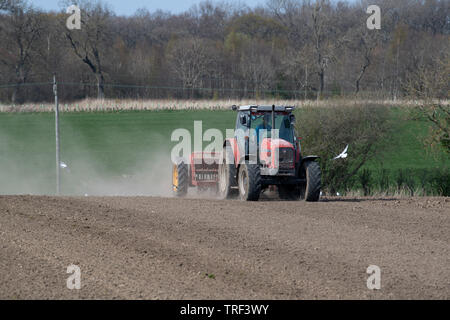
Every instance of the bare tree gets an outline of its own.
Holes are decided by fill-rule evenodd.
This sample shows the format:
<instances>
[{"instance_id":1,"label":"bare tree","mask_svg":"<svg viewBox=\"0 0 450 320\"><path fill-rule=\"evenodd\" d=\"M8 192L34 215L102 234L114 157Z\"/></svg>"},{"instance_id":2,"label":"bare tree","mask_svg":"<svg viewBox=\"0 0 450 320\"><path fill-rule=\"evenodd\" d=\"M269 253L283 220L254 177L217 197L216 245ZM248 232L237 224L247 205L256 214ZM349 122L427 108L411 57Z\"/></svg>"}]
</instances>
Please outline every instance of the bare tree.
<instances>
[{"instance_id":1,"label":"bare tree","mask_svg":"<svg viewBox=\"0 0 450 320\"><path fill-rule=\"evenodd\" d=\"M298 50L308 41L307 33L307 25L310 3L304 0L302 2L294 0L269 0L267 5L272 14L287 30L288 37L291 42L292 47Z\"/></svg>"},{"instance_id":2,"label":"bare tree","mask_svg":"<svg viewBox=\"0 0 450 320\"><path fill-rule=\"evenodd\" d=\"M275 68L273 64L270 49L256 40L252 40L244 51L241 60L240 67L243 77L251 83L256 96L258 96L269 89L269 85L273 82L275 74ZM244 89L248 89L246 84Z\"/></svg>"},{"instance_id":3,"label":"bare tree","mask_svg":"<svg viewBox=\"0 0 450 320\"><path fill-rule=\"evenodd\" d=\"M183 89L190 89L190 95L193 96L195 88L198 88L201 84L201 80L208 70L208 66L211 60L207 52L206 42L197 38L190 38L177 40L169 49L169 61L172 69L180 80L182 81Z\"/></svg>"},{"instance_id":4,"label":"bare tree","mask_svg":"<svg viewBox=\"0 0 450 320\"><path fill-rule=\"evenodd\" d=\"M16 85L13 90L11 100L13 103L22 102L22 97L19 96L20 88L28 80L32 67L32 61L33 57L36 53L36 43L42 29L42 21L40 13L33 8L25 1L20 1L4 1L3 4L8 13L4 18L0 20L0 30L2 34L2 45L0 49L0 62L6 66L11 70L11 79Z\"/></svg>"},{"instance_id":5,"label":"bare tree","mask_svg":"<svg viewBox=\"0 0 450 320\"><path fill-rule=\"evenodd\" d=\"M430 128L429 133L424 142L428 146L435 150L442 149L450 154L450 106L445 101L448 97L450 90L450 85L448 81L448 76L450 73L450 57L448 44L442 53L433 61L433 65L422 65L418 66L414 74L408 80L407 91L410 97L417 99L420 103L415 110L415 116L419 119L423 119L430 123Z\"/></svg>"},{"instance_id":6,"label":"bare tree","mask_svg":"<svg viewBox=\"0 0 450 320\"><path fill-rule=\"evenodd\" d=\"M93 1L85 0L78 3L82 12L81 19L81 30L72 30L66 29L66 36L76 56L89 67L96 78L97 84L97 96L100 100L104 98L104 92L106 51L112 46L112 36L110 28L110 19L114 16L109 8L100 1L94 0Z\"/></svg>"},{"instance_id":7,"label":"bare tree","mask_svg":"<svg viewBox=\"0 0 450 320\"><path fill-rule=\"evenodd\" d=\"M312 38L315 55L315 62L317 70L317 74L319 79L319 88L317 98L322 97L325 86L325 72L334 58L334 51L338 44L332 40L333 33L332 32L333 26L331 22L331 6L329 0L317 0L312 10L309 26L312 32Z\"/></svg>"},{"instance_id":8,"label":"bare tree","mask_svg":"<svg viewBox=\"0 0 450 320\"><path fill-rule=\"evenodd\" d=\"M363 25L362 27L350 30L349 38L350 40L346 43L348 48L356 54L356 58L354 62L357 67L357 73L356 77L354 81L354 92L356 96L360 92L361 82L367 70L373 63L374 56L374 51L377 47L379 45L380 35L377 30L369 30Z\"/></svg>"},{"instance_id":9,"label":"bare tree","mask_svg":"<svg viewBox=\"0 0 450 320\"><path fill-rule=\"evenodd\" d=\"M0 10L7 10L12 7L14 2L18 2L14 0L0 0Z\"/></svg>"},{"instance_id":10,"label":"bare tree","mask_svg":"<svg viewBox=\"0 0 450 320\"><path fill-rule=\"evenodd\" d=\"M311 90L316 89L311 85L310 78L309 80L311 66L314 65L312 47L305 45L301 50L297 50L289 48L286 53L282 58L282 72L291 79L292 79L295 85L295 90L298 90L298 93L306 99L308 98L308 94Z\"/></svg>"}]
</instances>

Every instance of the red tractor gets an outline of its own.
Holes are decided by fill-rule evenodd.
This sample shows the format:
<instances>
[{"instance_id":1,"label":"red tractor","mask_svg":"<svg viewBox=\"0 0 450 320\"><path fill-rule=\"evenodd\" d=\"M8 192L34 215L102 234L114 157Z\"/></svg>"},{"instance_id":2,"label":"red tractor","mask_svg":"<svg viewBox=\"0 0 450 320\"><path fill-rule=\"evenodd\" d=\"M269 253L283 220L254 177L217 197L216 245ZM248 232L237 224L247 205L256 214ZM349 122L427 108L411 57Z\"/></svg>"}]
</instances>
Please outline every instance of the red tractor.
<instances>
[{"instance_id":1,"label":"red tractor","mask_svg":"<svg viewBox=\"0 0 450 320\"><path fill-rule=\"evenodd\" d=\"M176 196L185 196L189 186L201 189L213 189L221 199L228 199L239 193L240 200L251 201L257 201L261 193L270 188L277 189L280 199L295 200L303 198L307 201L318 201L320 196L321 180L321 172L316 156L302 156L299 140L295 131L295 117L292 113L294 106L233 106L233 110L237 111L237 117L234 137L224 140L222 153L192 153L188 164L183 159L173 166L173 189Z\"/></svg>"}]
</instances>

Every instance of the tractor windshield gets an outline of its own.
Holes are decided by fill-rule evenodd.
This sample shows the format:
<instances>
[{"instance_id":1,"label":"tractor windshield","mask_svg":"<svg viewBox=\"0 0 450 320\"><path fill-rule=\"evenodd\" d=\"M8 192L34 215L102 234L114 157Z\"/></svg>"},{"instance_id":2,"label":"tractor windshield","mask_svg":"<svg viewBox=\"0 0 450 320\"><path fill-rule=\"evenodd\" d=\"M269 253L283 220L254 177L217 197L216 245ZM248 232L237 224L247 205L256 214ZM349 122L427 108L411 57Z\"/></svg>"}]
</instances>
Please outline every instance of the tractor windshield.
<instances>
[{"instance_id":1,"label":"tractor windshield","mask_svg":"<svg viewBox=\"0 0 450 320\"><path fill-rule=\"evenodd\" d=\"M274 129L279 129L279 138L287 141L294 144L294 137L289 115L289 113L283 112L275 112L275 124ZM271 137L272 123L272 114L269 112L262 113L251 113L251 129L254 129L256 134L259 142L259 130L263 129L267 130L267 137L269 138Z\"/></svg>"}]
</instances>

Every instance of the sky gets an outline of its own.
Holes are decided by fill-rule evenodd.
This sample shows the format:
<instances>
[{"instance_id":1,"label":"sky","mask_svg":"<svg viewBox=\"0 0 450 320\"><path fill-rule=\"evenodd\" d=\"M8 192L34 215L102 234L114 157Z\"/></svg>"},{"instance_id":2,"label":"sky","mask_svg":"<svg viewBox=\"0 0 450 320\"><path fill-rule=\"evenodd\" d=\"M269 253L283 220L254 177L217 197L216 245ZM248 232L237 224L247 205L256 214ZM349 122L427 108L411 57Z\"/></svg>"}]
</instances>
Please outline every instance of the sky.
<instances>
[{"instance_id":1,"label":"sky","mask_svg":"<svg viewBox=\"0 0 450 320\"><path fill-rule=\"evenodd\" d=\"M108 3L117 15L131 15L135 13L137 9L144 8L148 9L151 12L161 9L165 11L170 11L173 13L180 13L187 10L194 4L198 4L202 0L102 0L107 3ZM60 6L61 0L30 0L34 5L45 10L54 10L58 11L62 8ZM227 2L231 3L233 2L244 3L251 7L253 7L259 4L264 4L266 0L243 0L239 1L235 0L228 0ZM213 2L218 2L217 0L213 0Z\"/></svg>"}]
</instances>

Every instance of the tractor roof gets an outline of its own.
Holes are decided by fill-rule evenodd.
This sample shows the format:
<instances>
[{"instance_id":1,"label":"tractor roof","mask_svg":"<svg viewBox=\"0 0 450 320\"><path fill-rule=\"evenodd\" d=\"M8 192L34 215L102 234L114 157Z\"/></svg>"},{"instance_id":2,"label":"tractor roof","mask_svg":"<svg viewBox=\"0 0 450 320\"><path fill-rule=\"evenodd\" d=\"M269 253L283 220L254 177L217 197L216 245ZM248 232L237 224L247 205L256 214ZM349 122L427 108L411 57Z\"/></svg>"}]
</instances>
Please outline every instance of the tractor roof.
<instances>
[{"instance_id":1,"label":"tractor roof","mask_svg":"<svg viewBox=\"0 0 450 320\"><path fill-rule=\"evenodd\" d=\"M275 111L280 112L290 112L294 110L294 106L280 106L260 105L244 105L246 106L242 106L236 107L238 106L233 106L233 110L242 111L266 112L271 112L273 107L275 107Z\"/></svg>"}]
</instances>

